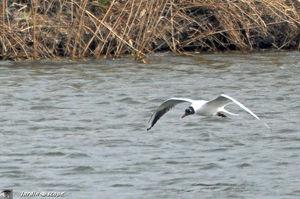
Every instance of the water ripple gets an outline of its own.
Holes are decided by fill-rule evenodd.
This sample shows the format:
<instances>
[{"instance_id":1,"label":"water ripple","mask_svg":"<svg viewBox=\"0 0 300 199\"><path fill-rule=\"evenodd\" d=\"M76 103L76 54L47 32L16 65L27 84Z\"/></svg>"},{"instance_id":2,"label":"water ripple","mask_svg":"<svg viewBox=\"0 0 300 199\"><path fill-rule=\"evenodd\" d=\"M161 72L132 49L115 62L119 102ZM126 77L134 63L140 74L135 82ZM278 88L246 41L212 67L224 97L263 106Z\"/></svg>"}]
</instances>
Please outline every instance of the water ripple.
<instances>
[{"instance_id":1,"label":"water ripple","mask_svg":"<svg viewBox=\"0 0 300 199\"><path fill-rule=\"evenodd\" d=\"M67 198L244 198L298 198L300 191L299 153L300 129L299 121L300 109L300 77L300 59L299 52L263 53L235 53L200 54L189 57L174 56L167 53L152 55L150 64L139 64L130 59L73 61L50 62L0 62L0 152L0 187L9 187L17 191L49 191L62 190L68 193ZM181 104L175 107L157 122L150 132L146 131L147 123L152 113L160 103L171 97L184 97L204 99L212 99L224 92L242 102L272 127L272 132L268 131L250 115L233 105L227 108L240 114L239 117L222 118L187 117L183 120L179 118L187 104Z\"/></svg>"}]
</instances>

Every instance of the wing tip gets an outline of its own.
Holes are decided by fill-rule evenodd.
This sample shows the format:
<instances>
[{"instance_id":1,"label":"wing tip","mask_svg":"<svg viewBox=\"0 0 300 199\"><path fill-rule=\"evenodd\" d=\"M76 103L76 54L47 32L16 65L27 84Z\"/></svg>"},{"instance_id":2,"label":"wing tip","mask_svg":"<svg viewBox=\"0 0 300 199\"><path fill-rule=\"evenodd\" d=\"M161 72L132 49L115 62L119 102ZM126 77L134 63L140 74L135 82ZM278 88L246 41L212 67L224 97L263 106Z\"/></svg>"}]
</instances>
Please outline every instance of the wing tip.
<instances>
[{"instance_id":1,"label":"wing tip","mask_svg":"<svg viewBox=\"0 0 300 199\"><path fill-rule=\"evenodd\" d=\"M265 122L263 122L265 126L269 129L271 129L271 127Z\"/></svg>"},{"instance_id":2,"label":"wing tip","mask_svg":"<svg viewBox=\"0 0 300 199\"><path fill-rule=\"evenodd\" d=\"M150 124L147 129L147 131L151 130L154 125L152 124Z\"/></svg>"},{"instance_id":3,"label":"wing tip","mask_svg":"<svg viewBox=\"0 0 300 199\"><path fill-rule=\"evenodd\" d=\"M223 93L219 95L226 98L231 98L231 97Z\"/></svg>"}]
</instances>

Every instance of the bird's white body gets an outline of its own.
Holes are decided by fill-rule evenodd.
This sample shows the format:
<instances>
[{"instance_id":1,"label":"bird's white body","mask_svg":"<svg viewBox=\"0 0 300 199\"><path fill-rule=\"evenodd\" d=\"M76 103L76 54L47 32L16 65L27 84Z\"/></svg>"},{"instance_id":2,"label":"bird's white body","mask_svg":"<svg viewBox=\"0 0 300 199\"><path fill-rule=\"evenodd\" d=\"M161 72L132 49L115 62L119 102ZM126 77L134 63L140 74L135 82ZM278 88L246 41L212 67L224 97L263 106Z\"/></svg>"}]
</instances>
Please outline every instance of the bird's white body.
<instances>
[{"instance_id":1,"label":"bird's white body","mask_svg":"<svg viewBox=\"0 0 300 199\"><path fill-rule=\"evenodd\" d=\"M209 101L203 100L194 100L191 104L191 105L194 109L195 110L195 114L205 116L209 116L213 115L213 113L206 109L205 106L205 104Z\"/></svg>"},{"instance_id":2,"label":"bird's white body","mask_svg":"<svg viewBox=\"0 0 300 199\"><path fill-rule=\"evenodd\" d=\"M150 119L151 122L149 128L146 130L150 130L158 120L163 115L176 105L180 103L187 102L191 103L190 104L189 108L192 109L192 113L187 114L195 114L203 116L213 116L217 115L219 116L226 117L225 113L226 114L233 115L239 115L230 112L225 109L225 105L226 106L231 103L234 103L254 117L259 120L260 120L260 118L252 112L252 111L236 100L229 96L224 94L221 94L220 96L215 99L210 101L202 100L194 100L186 98L171 98L163 102L153 114ZM269 127L266 123L264 123L266 127L270 128ZM185 114L183 117L186 116Z\"/></svg>"},{"instance_id":3,"label":"bird's white body","mask_svg":"<svg viewBox=\"0 0 300 199\"><path fill-rule=\"evenodd\" d=\"M230 112L225 109L224 106L219 107L209 106L207 103L210 101L202 100L194 100L192 104L191 105L195 110L195 114L203 116L214 116L221 112L228 113L226 114L233 115L239 115Z\"/></svg>"}]
</instances>

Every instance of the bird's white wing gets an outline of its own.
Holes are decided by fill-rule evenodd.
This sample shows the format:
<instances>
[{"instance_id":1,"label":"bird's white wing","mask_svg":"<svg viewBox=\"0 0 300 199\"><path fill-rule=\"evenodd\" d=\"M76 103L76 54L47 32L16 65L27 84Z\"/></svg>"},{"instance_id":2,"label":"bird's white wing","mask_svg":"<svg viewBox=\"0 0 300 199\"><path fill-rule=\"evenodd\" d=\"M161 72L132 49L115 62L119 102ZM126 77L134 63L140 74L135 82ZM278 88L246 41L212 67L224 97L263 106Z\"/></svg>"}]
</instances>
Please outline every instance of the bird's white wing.
<instances>
[{"instance_id":1,"label":"bird's white wing","mask_svg":"<svg viewBox=\"0 0 300 199\"><path fill-rule=\"evenodd\" d=\"M207 105L213 106L217 106L221 109L222 109L227 105L233 102L234 103L238 105L241 108L247 112L258 120L262 120L248 108L238 101L231 97L227 95L223 94L220 95L220 96L213 100L208 102ZM270 128L268 124L264 122L263 122L266 127L269 128Z\"/></svg>"},{"instance_id":2,"label":"bird's white wing","mask_svg":"<svg viewBox=\"0 0 300 199\"><path fill-rule=\"evenodd\" d=\"M223 94L222 94L216 99L221 98L225 98L233 102L243 109L257 119L259 120L261 119L248 108L238 101L231 97L227 95ZM228 103L224 105L224 106L228 105Z\"/></svg>"},{"instance_id":3,"label":"bird's white wing","mask_svg":"<svg viewBox=\"0 0 300 199\"><path fill-rule=\"evenodd\" d=\"M207 103L207 106L211 106L215 108L219 108L221 109L227 105L233 102L257 119L260 120L260 118L249 109L242 104L240 102L229 96L224 94L219 95L216 99L212 100Z\"/></svg>"},{"instance_id":4,"label":"bird's white wing","mask_svg":"<svg viewBox=\"0 0 300 199\"><path fill-rule=\"evenodd\" d=\"M180 103L187 102L192 103L193 101L193 100L186 98L170 98L162 103L152 115L149 121L150 125L147 129L147 131L151 129L162 116L175 106Z\"/></svg>"}]
</instances>

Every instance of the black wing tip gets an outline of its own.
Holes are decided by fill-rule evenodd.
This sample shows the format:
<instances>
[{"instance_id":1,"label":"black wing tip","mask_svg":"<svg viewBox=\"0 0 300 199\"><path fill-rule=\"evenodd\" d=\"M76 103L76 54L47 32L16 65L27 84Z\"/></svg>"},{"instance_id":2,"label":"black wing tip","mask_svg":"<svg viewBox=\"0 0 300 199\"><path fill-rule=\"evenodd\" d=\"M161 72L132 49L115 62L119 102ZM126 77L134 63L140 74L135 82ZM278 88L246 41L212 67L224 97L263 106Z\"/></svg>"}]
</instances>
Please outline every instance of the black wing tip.
<instances>
[{"instance_id":1,"label":"black wing tip","mask_svg":"<svg viewBox=\"0 0 300 199\"><path fill-rule=\"evenodd\" d=\"M153 127L149 127L148 129L147 127L147 131L148 131Z\"/></svg>"}]
</instances>

